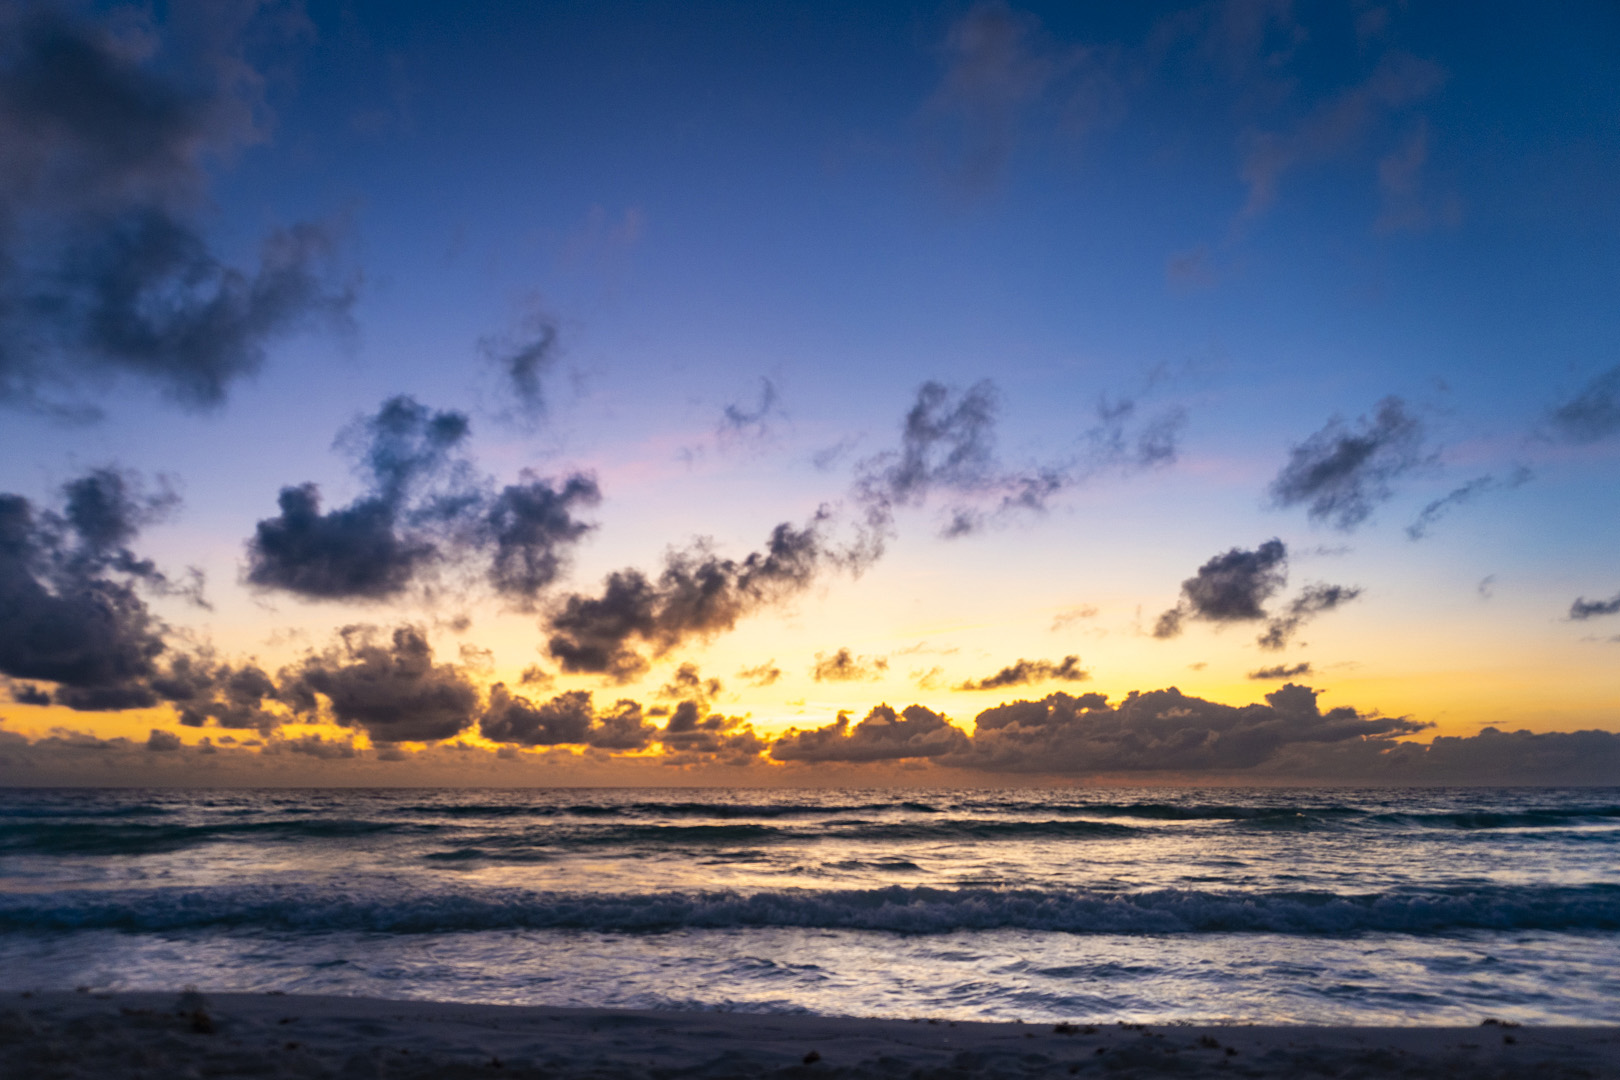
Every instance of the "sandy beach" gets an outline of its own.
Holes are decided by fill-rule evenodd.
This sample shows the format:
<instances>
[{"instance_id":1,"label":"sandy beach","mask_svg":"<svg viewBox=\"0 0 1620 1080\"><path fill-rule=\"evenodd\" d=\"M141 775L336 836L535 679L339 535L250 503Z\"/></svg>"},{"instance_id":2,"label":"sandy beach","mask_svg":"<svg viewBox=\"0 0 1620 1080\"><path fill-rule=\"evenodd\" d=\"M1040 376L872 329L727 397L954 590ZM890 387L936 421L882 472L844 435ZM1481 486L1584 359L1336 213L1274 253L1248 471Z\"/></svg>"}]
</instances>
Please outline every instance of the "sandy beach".
<instances>
[{"instance_id":1,"label":"sandy beach","mask_svg":"<svg viewBox=\"0 0 1620 1080\"><path fill-rule=\"evenodd\" d=\"M519 1007L268 994L57 993L8 994L0 1003L0 1075L28 1080L214 1077L308 1078L595 1077L1037 1077L1056 1076L1399 1077L1620 1077L1620 1027L1519 1027L1489 1021L1475 1028L1369 1028L986 1023L722 1013Z\"/></svg>"}]
</instances>

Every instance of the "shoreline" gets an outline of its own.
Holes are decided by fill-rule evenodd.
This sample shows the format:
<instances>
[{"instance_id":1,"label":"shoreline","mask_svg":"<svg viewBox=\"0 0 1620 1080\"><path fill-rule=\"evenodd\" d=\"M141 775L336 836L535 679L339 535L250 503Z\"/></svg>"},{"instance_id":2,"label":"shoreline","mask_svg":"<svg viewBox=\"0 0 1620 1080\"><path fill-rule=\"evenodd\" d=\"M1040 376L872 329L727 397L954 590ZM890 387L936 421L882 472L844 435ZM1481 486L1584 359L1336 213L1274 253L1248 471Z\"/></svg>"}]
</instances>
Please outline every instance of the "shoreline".
<instances>
[{"instance_id":1,"label":"shoreline","mask_svg":"<svg viewBox=\"0 0 1620 1080\"><path fill-rule=\"evenodd\" d=\"M850 1018L794 1014L679 1012L479 1004L278 994L14 992L0 993L0 1076L111 1080L192 1076L285 1078L595 1077L869 1077L946 1078L991 1076L1230 1077L1364 1076L1461 1077L1620 1077L1620 1027L1525 1027L1489 1022L1479 1027L1159 1026L1076 1021L1064 1024Z\"/></svg>"}]
</instances>

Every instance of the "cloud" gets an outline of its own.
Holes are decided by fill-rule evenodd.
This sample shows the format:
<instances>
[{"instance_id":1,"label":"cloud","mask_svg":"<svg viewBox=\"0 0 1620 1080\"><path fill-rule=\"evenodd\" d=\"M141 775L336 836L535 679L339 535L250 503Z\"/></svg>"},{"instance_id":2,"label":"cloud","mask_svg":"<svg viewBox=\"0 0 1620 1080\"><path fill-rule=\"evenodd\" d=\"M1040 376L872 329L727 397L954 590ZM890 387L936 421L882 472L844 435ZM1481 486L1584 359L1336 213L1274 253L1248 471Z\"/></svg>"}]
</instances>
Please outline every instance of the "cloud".
<instances>
[{"instance_id":1,"label":"cloud","mask_svg":"<svg viewBox=\"0 0 1620 1080\"><path fill-rule=\"evenodd\" d=\"M1254 680L1271 680L1290 679L1311 674L1311 664L1307 662L1301 662L1293 665L1279 665L1259 669L1248 673L1247 678Z\"/></svg>"},{"instance_id":2,"label":"cloud","mask_svg":"<svg viewBox=\"0 0 1620 1080\"><path fill-rule=\"evenodd\" d=\"M267 743L264 752L270 754L289 753L326 761L357 759L359 752L352 740L327 739L312 733L293 738L279 738Z\"/></svg>"},{"instance_id":3,"label":"cloud","mask_svg":"<svg viewBox=\"0 0 1620 1080\"><path fill-rule=\"evenodd\" d=\"M1380 401L1375 418L1362 417L1353 432L1337 417L1292 450L1287 463L1268 488L1273 505L1285 508L1305 504L1310 519L1349 532L1366 520L1376 506L1392 496L1391 481L1429 460L1423 452L1424 429L1420 421L1408 413L1401 398L1390 396Z\"/></svg>"},{"instance_id":4,"label":"cloud","mask_svg":"<svg viewBox=\"0 0 1620 1080\"><path fill-rule=\"evenodd\" d=\"M559 482L544 480L525 469L519 482L493 493L461 452L471 430L466 415L453 411L433 411L406 395L386 399L374 415L362 418L340 435L337 444L352 455L368 489L348 506L322 513L318 487L311 483L281 489L278 516L260 521L248 543L247 583L316 600L382 600L395 598L445 564L475 555L490 559L487 580L496 593L520 609L531 609L540 593L560 577L567 552L594 527L573 517L579 509L599 504L601 494L593 477L577 473Z\"/></svg>"},{"instance_id":5,"label":"cloud","mask_svg":"<svg viewBox=\"0 0 1620 1080\"><path fill-rule=\"evenodd\" d=\"M547 403L542 382L560 360L559 329L555 319L537 310L528 313L514 333L502 336L488 336L480 339L479 349L500 376L503 387L515 400L519 414L531 420L537 419L545 413Z\"/></svg>"},{"instance_id":6,"label":"cloud","mask_svg":"<svg viewBox=\"0 0 1620 1080\"><path fill-rule=\"evenodd\" d=\"M1281 649L1307 621L1360 596L1360 588L1319 583L1308 585L1275 616L1267 609L1268 603L1287 583L1287 550L1282 541L1273 538L1252 551L1234 548L1203 563L1194 577L1184 580L1178 605L1160 614L1152 633L1158 639L1174 638L1181 633L1188 618L1221 624L1270 620L1258 643L1264 649Z\"/></svg>"},{"instance_id":7,"label":"cloud","mask_svg":"<svg viewBox=\"0 0 1620 1080\"><path fill-rule=\"evenodd\" d=\"M679 665L669 682L659 689L657 697L667 700L694 700L706 706L723 691L723 685L718 678L704 679L695 663L686 662Z\"/></svg>"},{"instance_id":8,"label":"cloud","mask_svg":"<svg viewBox=\"0 0 1620 1080\"><path fill-rule=\"evenodd\" d=\"M884 516L885 522L895 506L919 506L936 487L960 491L974 491L989 484L994 462L994 430L1000 398L993 384L984 379L961 393L936 382L926 382L918 389L916 401L903 419L900 450L883 453L861 463L857 470L857 498L870 509Z\"/></svg>"},{"instance_id":9,"label":"cloud","mask_svg":"<svg viewBox=\"0 0 1620 1080\"><path fill-rule=\"evenodd\" d=\"M802 529L785 522L774 528L763 551L752 552L740 560L721 558L703 540L666 554L664 568L655 580L635 568L609 573L600 595L570 594L555 604L546 617L548 653L568 672L603 674L625 682L647 670L649 662L636 648L643 645L657 657L692 639L706 639L733 628L739 619L802 592L829 566L844 565L843 555L830 547L823 533L827 515L819 513Z\"/></svg>"},{"instance_id":10,"label":"cloud","mask_svg":"<svg viewBox=\"0 0 1620 1080\"><path fill-rule=\"evenodd\" d=\"M1308 586L1297 596L1287 604L1282 614L1271 618L1264 633L1257 641L1262 649L1279 650L1286 646L1294 634L1307 622L1318 615L1335 609L1361 595L1361 588L1317 583Z\"/></svg>"},{"instance_id":11,"label":"cloud","mask_svg":"<svg viewBox=\"0 0 1620 1080\"><path fill-rule=\"evenodd\" d=\"M1620 614L1620 593L1607 600L1586 600L1583 596L1572 603L1568 618L1577 621L1582 621L1592 618Z\"/></svg>"},{"instance_id":12,"label":"cloud","mask_svg":"<svg viewBox=\"0 0 1620 1080\"><path fill-rule=\"evenodd\" d=\"M479 712L479 692L462 670L451 664L434 664L432 649L420 630L405 625L394 630L388 643L379 643L372 627L349 626L342 631L342 646L310 658L282 676L282 696L306 714L315 712L315 693L328 699L333 720L342 726L363 728L376 743L427 742L450 738L471 726Z\"/></svg>"},{"instance_id":13,"label":"cloud","mask_svg":"<svg viewBox=\"0 0 1620 1080\"><path fill-rule=\"evenodd\" d=\"M95 415L71 399L119 377L147 381L183 405L204 408L223 403L232 384L258 371L273 340L324 319L344 323L355 296L353 284L336 280L333 232L305 222L267 234L253 270L226 265L211 251L195 220L208 201L209 175L240 146L263 139L267 116L260 93L262 80L240 52L245 34L173 34L175 42L209 42L205 49L159 48L165 36L135 15L94 24L48 6L24 5L0 16L6 46L0 62L0 342L0 401L71 417ZM50 394L66 391L69 401L52 401Z\"/></svg>"},{"instance_id":14,"label":"cloud","mask_svg":"<svg viewBox=\"0 0 1620 1080\"><path fill-rule=\"evenodd\" d=\"M774 684L781 678L783 673L779 667L771 660L751 668L741 669L736 676L755 687L766 687Z\"/></svg>"},{"instance_id":15,"label":"cloud","mask_svg":"<svg viewBox=\"0 0 1620 1080\"><path fill-rule=\"evenodd\" d=\"M817 682L841 682L876 680L888 667L887 659L880 657L855 657L846 646L829 655L818 652L811 674Z\"/></svg>"},{"instance_id":16,"label":"cloud","mask_svg":"<svg viewBox=\"0 0 1620 1080\"><path fill-rule=\"evenodd\" d=\"M54 701L79 710L108 710L154 706L159 699L149 683L159 672L158 658L165 652L165 625L151 613L142 594L173 592L172 584L151 561L136 556L129 547L141 529L172 512L177 501L171 491L148 494L135 474L102 467L62 486L63 510L38 509L24 496L0 493L0 676L55 683Z\"/></svg>"},{"instance_id":17,"label":"cloud","mask_svg":"<svg viewBox=\"0 0 1620 1080\"><path fill-rule=\"evenodd\" d=\"M567 743L583 743L592 720L591 695L585 691L572 691L557 695L539 707L528 698L511 694L503 682L491 687L489 703L480 721L480 734L493 741L533 746L550 746Z\"/></svg>"},{"instance_id":18,"label":"cloud","mask_svg":"<svg viewBox=\"0 0 1620 1080\"><path fill-rule=\"evenodd\" d=\"M1070 681L1083 681L1089 679L1090 674L1079 667L1079 656L1067 655L1059 662L1044 660L1029 661L1022 658L992 675L977 680L969 679L955 688L964 691L980 691L1026 685L1053 680Z\"/></svg>"},{"instance_id":19,"label":"cloud","mask_svg":"<svg viewBox=\"0 0 1620 1080\"><path fill-rule=\"evenodd\" d=\"M1555 408L1549 418L1554 434L1565 441L1577 444L1590 444L1620 433L1620 366L1616 366L1592 379L1573 399Z\"/></svg>"},{"instance_id":20,"label":"cloud","mask_svg":"<svg viewBox=\"0 0 1620 1080\"><path fill-rule=\"evenodd\" d=\"M1099 613L1098 608L1092 605L1081 605L1064 610L1054 617L1050 630L1056 632L1077 621L1095 618Z\"/></svg>"},{"instance_id":21,"label":"cloud","mask_svg":"<svg viewBox=\"0 0 1620 1080\"><path fill-rule=\"evenodd\" d=\"M1282 177L1292 170L1329 161L1355 150L1384 118L1399 113L1436 91L1445 81L1445 71L1432 62L1394 51L1387 53L1367 78L1322 101L1288 131L1252 132L1241 174L1250 191L1245 213L1254 215L1273 203ZM1387 180L1413 182L1427 150L1426 141L1420 147L1415 165L1408 161L1391 167ZM1408 143L1408 159L1413 155Z\"/></svg>"},{"instance_id":22,"label":"cloud","mask_svg":"<svg viewBox=\"0 0 1620 1080\"><path fill-rule=\"evenodd\" d=\"M952 498L941 535L950 539L977 532L991 518L1023 511L1043 512L1053 497L1110 468L1130 472L1169 465L1175 461L1186 413L1174 408L1139 421L1135 401L1098 402L1096 424L1081 435L1082 448L1067 459L1008 470L996 457L995 447L1000 398L992 382L982 380L963 392L932 381L922 384L902 423L899 448L866 458L856 465L853 499L865 511L869 547L877 555L892 530L896 509L923 506L936 491Z\"/></svg>"},{"instance_id":23,"label":"cloud","mask_svg":"<svg viewBox=\"0 0 1620 1080\"><path fill-rule=\"evenodd\" d=\"M238 665L218 664L205 652L173 656L167 670L151 680L152 689L164 700L174 705L179 713L179 723L189 727L202 727L211 721L218 727L230 729L253 729L266 736L286 718L265 708L265 701L280 701L280 690L271 677L255 664L245 663Z\"/></svg>"},{"instance_id":24,"label":"cloud","mask_svg":"<svg viewBox=\"0 0 1620 1080\"><path fill-rule=\"evenodd\" d=\"M945 72L926 109L938 142L936 147L949 177L970 192L982 192L997 184L1019 140L1039 120L1041 130L1055 130L1076 138L1117 122L1125 108L1114 51L1054 42L1037 17L999 2L979 2L951 24L944 42Z\"/></svg>"},{"instance_id":25,"label":"cloud","mask_svg":"<svg viewBox=\"0 0 1620 1080\"><path fill-rule=\"evenodd\" d=\"M1446 495L1427 504L1420 512L1417 518L1405 530L1409 539L1414 541L1425 538L1436 523L1453 509L1471 502L1480 495L1495 490L1509 490L1521 486L1532 478L1532 474L1528 468L1520 466L1508 479L1499 481L1492 475L1482 476L1454 489Z\"/></svg>"},{"instance_id":26,"label":"cloud","mask_svg":"<svg viewBox=\"0 0 1620 1080\"><path fill-rule=\"evenodd\" d=\"M716 763L735 765L752 764L769 746L743 719L708 712L705 706L697 701L687 700L679 703L657 737L664 749L667 763L677 765Z\"/></svg>"},{"instance_id":27,"label":"cloud","mask_svg":"<svg viewBox=\"0 0 1620 1080\"><path fill-rule=\"evenodd\" d=\"M1161 615L1154 631L1154 637L1167 638L1180 634L1182 619L1188 617L1219 623L1259 620L1266 617L1265 603L1287 583L1287 550L1282 541L1273 538L1252 551L1234 548L1209 560L1199 568L1195 576L1182 582L1182 599L1179 605Z\"/></svg>"},{"instance_id":28,"label":"cloud","mask_svg":"<svg viewBox=\"0 0 1620 1080\"><path fill-rule=\"evenodd\" d=\"M778 761L815 763L826 762L869 762L938 757L965 751L969 741L966 733L950 724L946 718L920 705L910 705L899 714L886 703L872 709L865 718L851 728L848 713L840 712L833 724L805 731L791 729L771 744L770 756Z\"/></svg>"},{"instance_id":29,"label":"cloud","mask_svg":"<svg viewBox=\"0 0 1620 1080\"><path fill-rule=\"evenodd\" d=\"M770 416L781 414L778 389L769 378L762 378L759 403L750 409L735 403L725 405L718 427L718 433L721 439L742 437L763 438L768 434Z\"/></svg>"},{"instance_id":30,"label":"cloud","mask_svg":"<svg viewBox=\"0 0 1620 1080\"><path fill-rule=\"evenodd\" d=\"M51 696L48 691L32 683L18 682L7 679L5 683L5 687L11 700L17 704L37 706L47 706L51 704Z\"/></svg>"},{"instance_id":31,"label":"cloud","mask_svg":"<svg viewBox=\"0 0 1620 1080\"><path fill-rule=\"evenodd\" d=\"M145 744L147 750L153 752L175 752L181 749L182 743L177 735L157 729L151 729L149 736Z\"/></svg>"},{"instance_id":32,"label":"cloud","mask_svg":"<svg viewBox=\"0 0 1620 1080\"><path fill-rule=\"evenodd\" d=\"M566 564L566 552L596 527L573 517L581 508L598 506L602 498L594 477L576 473L555 485L528 470L522 470L520 483L504 487L483 512L480 534L492 551L489 581L498 594L525 609L532 607L536 597L561 577Z\"/></svg>"},{"instance_id":33,"label":"cloud","mask_svg":"<svg viewBox=\"0 0 1620 1080\"><path fill-rule=\"evenodd\" d=\"M1148 771L1209 771L1250 769L1267 762L1287 748L1299 745L1320 746L1346 742L1387 744L1396 737L1418 732L1428 725L1405 718L1376 717L1343 706L1323 713L1315 702L1319 692L1292 682L1266 695L1266 704L1233 707L1185 695L1175 688L1131 695L1114 707L1100 693L1073 697L1059 692L1037 702L1019 701L980 712L970 748L945 760L947 764L993 772L1036 773L1094 773Z\"/></svg>"}]
</instances>

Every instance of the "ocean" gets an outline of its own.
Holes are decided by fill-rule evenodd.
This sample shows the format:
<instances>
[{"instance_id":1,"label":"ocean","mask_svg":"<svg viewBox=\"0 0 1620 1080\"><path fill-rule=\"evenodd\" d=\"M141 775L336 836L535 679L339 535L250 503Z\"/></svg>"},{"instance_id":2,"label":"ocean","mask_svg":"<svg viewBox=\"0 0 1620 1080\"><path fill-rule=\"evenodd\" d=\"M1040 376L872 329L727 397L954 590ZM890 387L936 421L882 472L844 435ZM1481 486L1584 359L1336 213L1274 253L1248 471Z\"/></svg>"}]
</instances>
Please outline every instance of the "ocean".
<instances>
[{"instance_id":1,"label":"ocean","mask_svg":"<svg viewBox=\"0 0 1620 1080\"><path fill-rule=\"evenodd\" d=\"M1616 1023L1620 1007L1620 789L1101 789L1043 790L8 790L0 791L0 984L15 989L278 991L475 1002L962 1019L1359 1024Z\"/></svg>"}]
</instances>

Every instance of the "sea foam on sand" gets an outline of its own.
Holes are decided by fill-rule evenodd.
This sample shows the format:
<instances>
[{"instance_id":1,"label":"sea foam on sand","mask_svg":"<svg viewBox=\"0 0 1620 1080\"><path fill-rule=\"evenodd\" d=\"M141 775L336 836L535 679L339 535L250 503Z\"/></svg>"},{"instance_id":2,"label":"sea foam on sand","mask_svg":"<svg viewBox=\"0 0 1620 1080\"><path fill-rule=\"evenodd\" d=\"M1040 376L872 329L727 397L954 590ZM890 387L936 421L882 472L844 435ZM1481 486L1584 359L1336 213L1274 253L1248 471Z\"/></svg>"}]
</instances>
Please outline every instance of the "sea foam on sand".
<instances>
[{"instance_id":1,"label":"sea foam on sand","mask_svg":"<svg viewBox=\"0 0 1620 1080\"><path fill-rule=\"evenodd\" d=\"M223 1077L294 1078L591 1078L871 1077L945 1078L1081 1076L1132 1077L1539 1077L1620 1077L1620 1027L1526 1028L1490 1022L1476 1028L1365 1028L978 1023L757 1014L522 1007L267 994L63 993L0 996L0 1076L17 1080Z\"/></svg>"}]
</instances>

